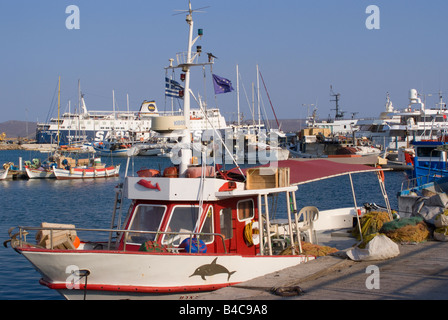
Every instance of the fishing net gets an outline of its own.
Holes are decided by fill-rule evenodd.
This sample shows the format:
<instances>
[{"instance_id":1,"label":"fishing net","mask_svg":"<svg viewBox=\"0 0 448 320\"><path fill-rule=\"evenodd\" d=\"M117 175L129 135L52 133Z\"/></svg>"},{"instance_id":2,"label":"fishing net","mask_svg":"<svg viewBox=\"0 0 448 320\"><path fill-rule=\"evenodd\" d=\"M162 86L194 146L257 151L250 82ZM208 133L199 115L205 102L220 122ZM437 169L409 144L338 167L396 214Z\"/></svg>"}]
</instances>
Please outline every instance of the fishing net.
<instances>
[{"instance_id":1,"label":"fishing net","mask_svg":"<svg viewBox=\"0 0 448 320\"><path fill-rule=\"evenodd\" d=\"M156 242L152 241L147 241L140 246L139 251L148 252L168 252L168 250L163 246L162 246Z\"/></svg>"},{"instance_id":2,"label":"fishing net","mask_svg":"<svg viewBox=\"0 0 448 320\"><path fill-rule=\"evenodd\" d=\"M414 216L416 217L403 218L389 222L384 224L380 231L391 239L396 242L410 243L426 241L430 235L430 231L427 226L422 217L418 216Z\"/></svg>"},{"instance_id":3,"label":"fishing net","mask_svg":"<svg viewBox=\"0 0 448 320\"><path fill-rule=\"evenodd\" d=\"M308 242L301 242L302 248L302 254L306 255L310 255L314 256L319 257L325 256L335 252L340 251L337 249L332 247L319 245L310 243ZM288 247L281 252L280 255L291 255L292 253L292 247ZM295 246L295 251L296 253L300 253L300 249L298 245Z\"/></svg>"},{"instance_id":4,"label":"fishing net","mask_svg":"<svg viewBox=\"0 0 448 320\"><path fill-rule=\"evenodd\" d=\"M416 225L424 220L423 217L419 216L412 216L414 217L403 218L391 221L384 224L381 229L381 232L391 232L406 226L411 225Z\"/></svg>"},{"instance_id":5,"label":"fishing net","mask_svg":"<svg viewBox=\"0 0 448 320\"><path fill-rule=\"evenodd\" d=\"M439 227L441 228L436 228L434 231L434 239L438 241L444 241L444 242L448 241L448 227Z\"/></svg>"},{"instance_id":6,"label":"fishing net","mask_svg":"<svg viewBox=\"0 0 448 320\"><path fill-rule=\"evenodd\" d=\"M361 229L362 237L364 241L368 236L373 234L377 234L383 226L383 224L390 221L389 213L385 211L373 211L368 213L367 213L360 218ZM351 234L359 240L361 239L359 227L355 225ZM368 237L371 239L372 237Z\"/></svg>"}]
</instances>

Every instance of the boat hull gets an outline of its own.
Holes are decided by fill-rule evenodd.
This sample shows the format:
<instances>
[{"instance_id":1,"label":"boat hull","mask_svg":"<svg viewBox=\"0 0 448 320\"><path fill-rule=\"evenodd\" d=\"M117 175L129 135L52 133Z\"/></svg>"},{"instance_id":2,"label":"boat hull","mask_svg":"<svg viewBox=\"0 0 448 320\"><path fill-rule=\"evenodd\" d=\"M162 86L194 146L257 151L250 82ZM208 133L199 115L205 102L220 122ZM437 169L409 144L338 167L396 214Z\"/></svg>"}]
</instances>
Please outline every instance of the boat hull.
<instances>
[{"instance_id":1,"label":"boat hull","mask_svg":"<svg viewBox=\"0 0 448 320\"><path fill-rule=\"evenodd\" d=\"M7 179L9 170L9 166L8 168L4 170L0 170L0 180L4 180Z\"/></svg>"},{"instance_id":2,"label":"boat hull","mask_svg":"<svg viewBox=\"0 0 448 320\"><path fill-rule=\"evenodd\" d=\"M81 179L93 179L102 178L115 177L119 176L120 164L116 166L111 166L104 168L97 168L99 169L91 168L73 168L69 170L54 168L54 172L56 179L60 180Z\"/></svg>"},{"instance_id":3,"label":"boat hull","mask_svg":"<svg viewBox=\"0 0 448 320\"><path fill-rule=\"evenodd\" d=\"M55 174L53 170L46 170L31 169L27 167L26 168L26 172L29 179L54 179L56 178Z\"/></svg>"},{"instance_id":4,"label":"boat hull","mask_svg":"<svg viewBox=\"0 0 448 320\"><path fill-rule=\"evenodd\" d=\"M76 251L25 249L16 248L36 267L43 277L39 283L56 290L67 299L83 299L86 292L86 299L178 299L195 298L198 294L215 290L242 282L314 259L314 257L306 256L245 256L229 254L216 255L212 254L190 254L160 253L104 251ZM74 272L78 270L89 270L86 287L84 278L76 277Z\"/></svg>"},{"instance_id":5,"label":"boat hull","mask_svg":"<svg viewBox=\"0 0 448 320\"><path fill-rule=\"evenodd\" d=\"M94 149L97 155L98 154L102 156L115 157L127 157L136 155L138 153L128 148L124 149L110 150L106 149L94 148Z\"/></svg>"}]
</instances>

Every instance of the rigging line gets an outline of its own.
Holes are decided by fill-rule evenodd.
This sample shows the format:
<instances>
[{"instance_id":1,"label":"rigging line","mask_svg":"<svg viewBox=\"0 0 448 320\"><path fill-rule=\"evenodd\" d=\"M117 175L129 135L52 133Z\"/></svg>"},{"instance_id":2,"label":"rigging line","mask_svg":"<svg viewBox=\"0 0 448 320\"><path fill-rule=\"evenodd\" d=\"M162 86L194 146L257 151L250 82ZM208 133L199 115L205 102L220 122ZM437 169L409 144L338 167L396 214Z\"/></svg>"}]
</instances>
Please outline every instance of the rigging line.
<instances>
[{"instance_id":1,"label":"rigging line","mask_svg":"<svg viewBox=\"0 0 448 320\"><path fill-rule=\"evenodd\" d=\"M243 87L243 91L244 91L247 103L249 107L250 113L253 114L253 113L250 102L248 97L247 92L245 88L244 83L241 83L242 87ZM242 80L242 79L241 75L239 75L241 80Z\"/></svg>"},{"instance_id":2,"label":"rigging line","mask_svg":"<svg viewBox=\"0 0 448 320\"><path fill-rule=\"evenodd\" d=\"M50 106L49 112L48 112L46 120L46 123L48 123L50 119L51 115L53 112L55 105L54 106L54 101L58 91L58 83L60 82L57 82L56 86L52 99Z\"/></svg>"},{"instance_id":3,"label":"rigging line","mask_svg":"<svg viewBox=\"0 0 448 320\"><path fill-rule=\"evenodd\" d=\"M244 177L246 177L245 176L242 170L235 159L225 143L222 138L221 135L216 129L211 121L208 117L208 115L204 113L206 120L209 122L214 132L216 132L217 135L222 144L236 166L236 167ZM203 112L204 112L202 105L202 101L200 99L199 101L195 98L194 94L190 91L196 101L198 102L199 106Z\"/></svg>"},{"instance_id":4,"label":"rigging line","mask_svg":"<svg viewBox=\"0 0 448 320\"><path fill-rule=\"evenodd\" d=\"M266 110L263 99L260 96L260 100L262 108L263 113L261 115L263 121L265 125L267 131L271 129L270 123L268 119Z\"/></svg>"},{"instance_id":5,"label":"rigging line","mask_svg":"<svg viewBox=\"0 0 448 320\"><path fill-rule=\"evenodd\" d=\"M261 77L263 84L269 100L272 110L274 114L275 119L277 123L278 128L280 127L275 111L271 100L265 84L263 77L261 73L261 71L259 71L259 73Z\"/></svg>"}]
</instances>

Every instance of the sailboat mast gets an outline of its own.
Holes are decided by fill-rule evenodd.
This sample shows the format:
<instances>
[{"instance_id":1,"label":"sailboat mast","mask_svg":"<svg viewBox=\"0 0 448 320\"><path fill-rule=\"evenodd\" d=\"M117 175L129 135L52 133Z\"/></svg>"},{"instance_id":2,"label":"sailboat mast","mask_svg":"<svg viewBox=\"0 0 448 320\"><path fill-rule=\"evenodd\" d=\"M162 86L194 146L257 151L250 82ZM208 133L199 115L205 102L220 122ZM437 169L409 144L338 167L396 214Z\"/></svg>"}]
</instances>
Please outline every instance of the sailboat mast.
<instances>
[{"instance_id":1,"label":"sailboat mast","mask_svg":"<svg viewBox=\"0 0 448 320\"><path fill-rule=\"evenodd\" d=\"M240 125L240 107L239 90L239 66L237 65L236 64L237 81L237 119L238 117L237 122L239 128Z\"/></svg>"},{"instance_id":2,"label":"sailboat mast","mask_svg":"<svg viewBox=\"0 0 448 320\"><path fill-rule=\"evenodd\" d=\"M58 130L57 137L58 147L60 144L60 88L61 78L59 75L58 88Z\"/></svg>"}]
</instances>

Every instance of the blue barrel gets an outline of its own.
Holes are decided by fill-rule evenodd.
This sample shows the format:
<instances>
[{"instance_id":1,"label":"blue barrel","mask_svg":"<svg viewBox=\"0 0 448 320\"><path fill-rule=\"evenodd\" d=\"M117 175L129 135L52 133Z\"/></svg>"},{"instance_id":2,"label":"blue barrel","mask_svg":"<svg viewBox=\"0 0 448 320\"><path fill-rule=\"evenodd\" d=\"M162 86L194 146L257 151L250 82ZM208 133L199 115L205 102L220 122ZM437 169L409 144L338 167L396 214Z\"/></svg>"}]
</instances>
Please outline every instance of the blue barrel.
<instances>
[{"instance_id":1,"label":"blue barrel","mask_svg":"<svg viewBox=\"0 0 448 320\"><path fill-rule=\"evenodd\" d=\"M206 245L205 244L202 240L195 238L187 238L182 241L182 242L179 247L180 248L184 248L184 249L186 253L206 253L207 249Z\"/></svg>"}]
</instances>

